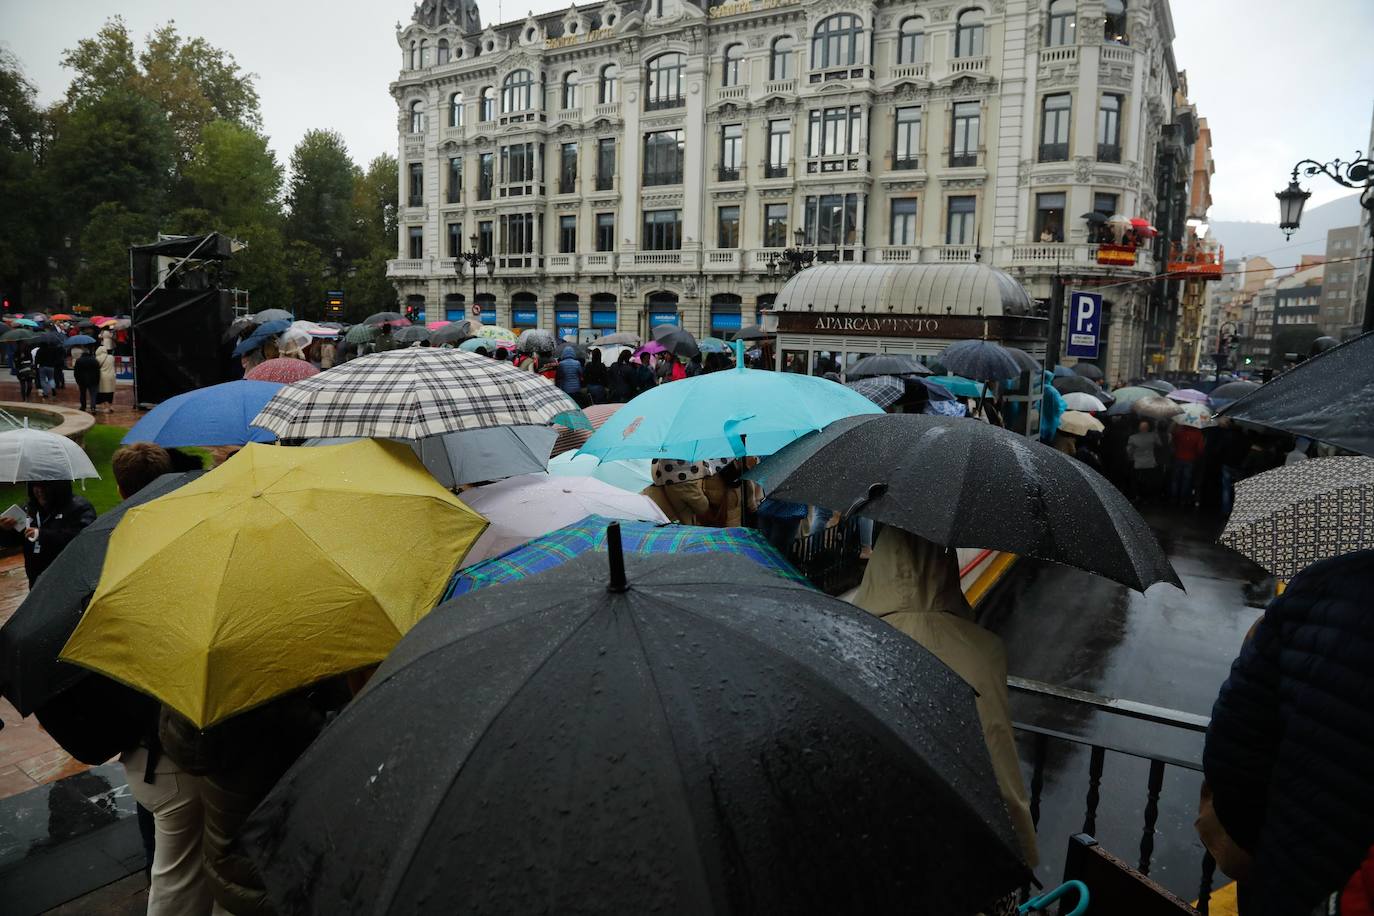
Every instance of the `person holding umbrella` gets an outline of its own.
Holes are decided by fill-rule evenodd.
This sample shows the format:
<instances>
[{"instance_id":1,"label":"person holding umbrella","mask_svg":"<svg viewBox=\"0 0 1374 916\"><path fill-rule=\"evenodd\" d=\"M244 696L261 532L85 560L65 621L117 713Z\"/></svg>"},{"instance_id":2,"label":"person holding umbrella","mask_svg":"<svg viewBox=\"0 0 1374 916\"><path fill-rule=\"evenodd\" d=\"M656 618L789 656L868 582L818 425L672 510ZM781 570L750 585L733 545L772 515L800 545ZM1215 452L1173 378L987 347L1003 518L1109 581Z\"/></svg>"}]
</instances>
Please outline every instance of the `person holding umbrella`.
<instances>
[{"instance_id":1,"label":"person holding umbrella","mask_svg":"<svg viewBox=\"0 0 1374 916\"><path fill-rule=\"evenodd\" d=\"M34 379L36 373L31 350L25 341L20 341L15 347L11 365L11 372L16 376L20 385L21 399L25 402L29 402L32 392Z\"/></svg>"},{"instance_id":2,"label":"person holding umbrella","mask_svg":"<svg viewBox=\"0 0 1374 916\"><path fill-rule=\"evenodd\" d=\"M95 356L99 366L99 379L96 411L100 411L100 405L104 405L106 411L112 411L116 385L116 370L114 358L108 346L102 346L97 348Z\"/></svg>"},{"instance_id":3,"label":"person holding umbrella","mask_svg":"<svg viewBox=\"0 0 1374 916\"><path fill-rule=\"evenodd\" d=\"M80 402L80 410L85 411L89 410L94 413L97 401L97 394L101 377L101 364L94 354L84 350L76 360L73 367L73 376L79 390Z\"/></svg>"}]
</instances>

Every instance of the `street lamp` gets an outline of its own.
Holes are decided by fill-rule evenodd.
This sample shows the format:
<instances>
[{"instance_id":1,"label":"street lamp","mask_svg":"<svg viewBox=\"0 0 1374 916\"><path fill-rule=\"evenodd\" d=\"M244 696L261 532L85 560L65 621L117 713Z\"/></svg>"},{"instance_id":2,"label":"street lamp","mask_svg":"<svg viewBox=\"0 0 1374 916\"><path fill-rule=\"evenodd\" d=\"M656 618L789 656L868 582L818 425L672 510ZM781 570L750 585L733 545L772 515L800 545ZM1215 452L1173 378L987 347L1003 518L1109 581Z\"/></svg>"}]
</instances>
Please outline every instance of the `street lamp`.
<instances>
[{"instance_id":1,"label":"street lamp","mask_svg":"<svg viewBox=\"0 0 1374 916\"><path fill-rule=\"evenodd\" d=\"M1236 341L1238 326L1233 320L1222 323L1218 331L1217 350L1215 354L1216 371L1218 375L1227 368L1227 360L1231 348Z\"/></svg>"},{"instance_id":2,"label":"street lamp","mask_svg":"<svg viewBox=\"0 0 1374 916\"><path fill-rule=\"evenodd\" d=\"M495 263L493 259L483 255L478 249L479 243L479 236L474 232L469 238L470 249L466 251L461 250L456 253L455 260L455 266L459 280L463 277L465 265L471 269L473 286L473 305L477 306L478 290L478 267L485 263L487 267L487 272L489 279L494 273Z\"/></svg>"},{"instance_id":3,"label":"street lamp","mask_svg":"<svg viewBox=\"0 0 1374 916\"><path fill-rule=\"evenodd\" d=\"M1299 226L1303 208L1310 194L1298 184L1299 173L1308 178L1323 174L1342 186L1362 191L1360 201L1362 207L1374 214L1374 161L1357 151L1356 158L1348 163L1337 158L1326 164L1309 159L1300 160L1293 168L1288 188L1275 194L1280 204L1280 227L1288 239ZM1374 330L1374 251L1371 252L1371 281L1367 286L1362 331ZM1374 220L1371 220L1371 232L1374 233Z\"/></svg>"},{"instance_id":4,"label":"street lamp","mask_svg":"<svg viewBox=\"0 0 1374 916\"><path fill-rule=\"evenodd\" d=\"M791 275L795 275L812 264L815 259L815 250L804 249L805 233L800 227L793 231L794 247L785 248L779 255L789 266Z\"/></svg>"}]
</instances>

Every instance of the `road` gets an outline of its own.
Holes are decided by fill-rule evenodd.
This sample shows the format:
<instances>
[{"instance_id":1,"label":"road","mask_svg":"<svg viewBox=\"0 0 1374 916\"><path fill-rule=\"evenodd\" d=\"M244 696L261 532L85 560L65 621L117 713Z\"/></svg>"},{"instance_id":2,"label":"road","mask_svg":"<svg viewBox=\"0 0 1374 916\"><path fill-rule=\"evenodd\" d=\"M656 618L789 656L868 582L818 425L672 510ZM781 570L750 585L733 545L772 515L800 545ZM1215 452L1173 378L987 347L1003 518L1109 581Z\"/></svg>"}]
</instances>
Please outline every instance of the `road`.
<instances>
[{"instance_id":1,"label":"road","mask_svg":"<svg viewBox=\"0 0 1374 916\"><path fill-rule=\"evenodd\" d=\"M1172 510L1145 513L1186 589L1157 584L1144 595L1084 572L1038 561L1020 561L982 606L984 622L1004 637L1012 675L1207 716L1245 634L1273 593L1273 581L1258 567L1214 541L1221 524L1214 517ZM1113 746L1200 762L1202 735L1013 693L1013 718ZM1196 898L1203 850L1192 829L1201 774L1169 766L1160 796L1158 825L1150 876L1188 901ZM1059 883L1067 837L1083 828L1089 757L1087 748L1051 740L1044 777L1039 833L1042 862L1037 875L1047 887ZM1149 763L1122 753L1106 754L1095 834L1104 847L1135 865L1140 860ZM1030 782L1032 742L1022 734L1019 742L1028 786Z\"/></svg>"}]
</instances>

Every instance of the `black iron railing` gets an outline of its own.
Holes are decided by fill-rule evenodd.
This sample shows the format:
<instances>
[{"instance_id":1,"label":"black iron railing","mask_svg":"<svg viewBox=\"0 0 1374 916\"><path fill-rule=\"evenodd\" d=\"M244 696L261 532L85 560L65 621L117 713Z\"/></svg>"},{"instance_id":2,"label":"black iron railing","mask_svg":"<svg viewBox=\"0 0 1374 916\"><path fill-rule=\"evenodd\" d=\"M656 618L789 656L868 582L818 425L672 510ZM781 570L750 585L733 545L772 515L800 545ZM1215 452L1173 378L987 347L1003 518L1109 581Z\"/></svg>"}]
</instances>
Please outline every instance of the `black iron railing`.
<instances>
[{"instance_id":1,"label":"black iron railing","mask_svg":"<svg viewBox=\"0 0 1374 916\"><path fill-rule=\"evenodd\" d=\"M1064 161L1068 159L1069 155L1069 147L1067 143L1041 143L1039 150L1039 161L1043 162L1058 161Z\"/></svg>"},{"instance_id":2,"label":"black iron railing","mask_svg":"<svg viewBox=\"0 0 1374 916\"><path fill-rule=\"evenodd\" d=\"M1172 767L1198 772L1202 769L1200 760L1172 756L1155 751L1114 742L1098 741L1029 723L1013 722L1014 728L1032 737L1032 774L1029 788L1031 820L1039 826L1045 766L1052 741L1089 748L1088 784L1085 791L1082 833L1096 835L1099 807L1102 803L1101 785L1109 753L1137 758L1149 762L1142 815L1143 825L1139 849L1139 872L1148 876L1155 847L1160 798L1167 768ZM1013 693L1026 694L1059 703L1193 733L1205 733L1209 721L1207 717L1133 701L1114 698L1017 677L1008 677L1008 688ZM1206 915L1215 871L1215 861L1205 853L1201 863L1197 910Z\"/></svg>"},{"instance_id":3,"label":"black iron railing","mask_svg":"<svg viewBox=\"0 0 1374 916\"><path fill-rule=\"evenodd\" d=\"M829 594L837 595L857 586L862 579L864 567L858 560L860 547L856 522L852 519L799 538L793 542L787 558L816 588Z\"/></svg>"},{"instance_id":4,"label":"black iron railing","mask_svg":"<svg viewBox=\"0 0 1374 916\"><path fill-rule=\"evenodd\" d=\"M1121 146L1114 144L1105 144L1099 143L1097 147L1097 160L1102 162L1117 163L1121 162Z\"/></svg>"}]
</instances>

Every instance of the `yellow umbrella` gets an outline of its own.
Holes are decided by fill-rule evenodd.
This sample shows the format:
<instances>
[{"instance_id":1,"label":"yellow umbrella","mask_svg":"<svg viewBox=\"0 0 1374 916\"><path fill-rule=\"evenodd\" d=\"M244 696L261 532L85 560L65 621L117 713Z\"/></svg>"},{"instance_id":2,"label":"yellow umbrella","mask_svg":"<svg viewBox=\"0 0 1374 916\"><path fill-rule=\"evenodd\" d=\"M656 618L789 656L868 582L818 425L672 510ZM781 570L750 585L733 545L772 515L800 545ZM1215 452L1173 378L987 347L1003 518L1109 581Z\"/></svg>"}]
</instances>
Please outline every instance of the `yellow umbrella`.
<instances>
[{"instance_id":1,"label":"yellow umbrella","mask_svg":"<svg viewBox=\"0 0 1374 916\"><path fill-rule=\"evenodd\" d=\"M437 483L407 444L362 439L339 447L295 448L250 444L216 470L179 490L128 511L114 532L95 595L60 657L105 674L157 698L202 728L313 682L379 662L441 596L450 575L485 528L486 521Z\"/></svg>"}]
</instances>

